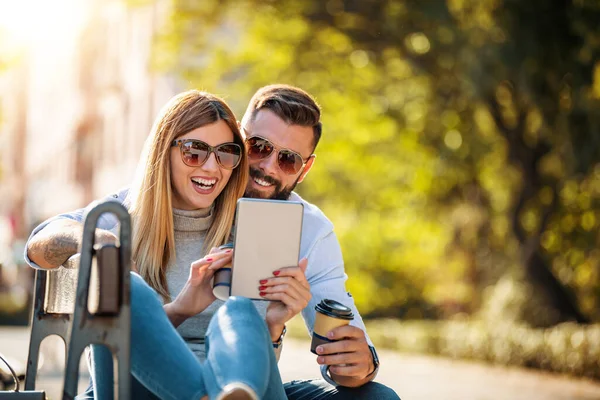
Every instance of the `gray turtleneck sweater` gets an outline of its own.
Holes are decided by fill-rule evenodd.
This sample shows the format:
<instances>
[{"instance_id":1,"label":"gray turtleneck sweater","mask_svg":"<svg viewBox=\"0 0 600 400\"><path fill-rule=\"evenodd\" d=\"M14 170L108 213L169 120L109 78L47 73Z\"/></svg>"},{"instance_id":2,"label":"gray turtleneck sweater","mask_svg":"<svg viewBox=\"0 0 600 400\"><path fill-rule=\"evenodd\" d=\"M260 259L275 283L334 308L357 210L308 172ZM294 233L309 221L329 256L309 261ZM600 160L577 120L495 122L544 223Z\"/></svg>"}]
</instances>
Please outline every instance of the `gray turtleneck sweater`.
<instances>
[{"instance_id":1,"label":"gray turtleneck sweater","mask_svg":"<svg viewBox=\"0 0 600 400\"><path fill-rule=\"evenodd\" d=\"M189 211L173 209L175 243L176 249L176 261L174 265L169 266L166 276L168 288L172 301L179 294L188 279L190 266L195 261L205 256L202 249L207 231L212 221L212 215L206 215L206 210L197 210ZM203 361L206 357L204 342L205 334L211 318L215 312L224 302L217 299L201 313L189 318L176 328L177 330L200 361ZM253 301L260 315L265 319L268 301Z\"/></svg>"}]
</instances>

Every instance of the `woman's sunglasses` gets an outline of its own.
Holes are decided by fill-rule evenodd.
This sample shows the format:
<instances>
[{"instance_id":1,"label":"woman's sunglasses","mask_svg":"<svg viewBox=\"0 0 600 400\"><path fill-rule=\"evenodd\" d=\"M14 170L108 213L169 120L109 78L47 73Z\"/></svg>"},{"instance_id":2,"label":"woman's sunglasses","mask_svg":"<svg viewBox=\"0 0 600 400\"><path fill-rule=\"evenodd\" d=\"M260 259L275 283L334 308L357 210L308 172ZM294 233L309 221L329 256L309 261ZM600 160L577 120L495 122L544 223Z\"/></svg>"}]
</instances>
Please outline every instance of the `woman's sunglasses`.
<instances>
[{"instance_id":1,"label":"woman's sunglasses","mask_svg":"<svg viewBox=\"0 0 600 400\"><path fill-rule=\"evenodd\" d=\"M234 169L239 165L241 158L242 147L235 143L224 143L214 147L202 141L194 139L176 139L171 144L172 147L179 147L180 149L182 160L187 166L196 167L203 165L208 159L211 153L215 154L217 162L222 168L229 169Z\"/></svg>"},{"instance_id":2,"label":"woman's sunglasses","mask_svg":"<svg viewBox=\"0 0 600 400\"><path fill-rule=\"evenodd\" d=\"M261 160L270 156L276 150L278 164L279 168L285 173L289 175L295 175L304 167L312 155L305 161L300 154L288 149L278 149L268 140L259 136L251 136L246 139L246 142L248 150L248 156L250 160Z\"/></svg>"}]
</instances>

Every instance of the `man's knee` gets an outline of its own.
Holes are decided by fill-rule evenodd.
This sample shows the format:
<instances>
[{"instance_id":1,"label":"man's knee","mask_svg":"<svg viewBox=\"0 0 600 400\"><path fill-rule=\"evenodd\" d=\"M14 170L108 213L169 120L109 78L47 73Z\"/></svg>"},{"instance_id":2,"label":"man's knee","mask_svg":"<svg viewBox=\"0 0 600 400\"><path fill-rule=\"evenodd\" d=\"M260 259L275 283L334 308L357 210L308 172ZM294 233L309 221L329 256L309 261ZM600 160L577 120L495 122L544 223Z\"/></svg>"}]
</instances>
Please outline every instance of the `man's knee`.
<instances>
[{"instance_id":1,"label":"man's knee","mask_svg":"<svg viewBox=\"0 0 600 400\"><path fill-rule=\"evenodd\" d=\"M298 381L289 382L284 385L288 399L294 400L299 399L317 399L344 400L399 400L399 397L394 390L380 383L374 382L370 382L358 388L349 388L341 386L334 386L321 379L316 380Z\"/></svg>"},{"instance_id":2,"label":"man's knee","mask_svg":"<svg viewBox=\"0 0 600 400\"><path fill-rule=\"evenodd\" d=\"M400 399L396 392L392 389L380 383L376 382L371 382L363 386L365 393L359 398L364 399L395 400L400 400Z\"/></svg>"},{"instance_id":3,"label":"man's knee","mask_svg":"<svg viewBox=\"0 0 600 400\"><path fill-rule=\"evenodd\" d=\"M337 387L340 395L339 399L356 399L365 400L369 399L376 400L399 400L399 397L394 390L378 382L370 382L358 388L353 388Z\"/></svg>"}]
</instances>

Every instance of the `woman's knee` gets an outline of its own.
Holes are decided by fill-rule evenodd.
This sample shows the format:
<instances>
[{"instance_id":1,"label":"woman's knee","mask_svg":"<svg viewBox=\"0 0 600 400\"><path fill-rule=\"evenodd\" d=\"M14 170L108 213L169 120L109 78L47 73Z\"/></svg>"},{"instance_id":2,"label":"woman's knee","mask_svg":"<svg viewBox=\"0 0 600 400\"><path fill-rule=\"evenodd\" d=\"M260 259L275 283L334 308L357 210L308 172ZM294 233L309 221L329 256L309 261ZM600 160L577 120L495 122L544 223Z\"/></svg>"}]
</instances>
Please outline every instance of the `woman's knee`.
<instances>
[{"instance_id":1,"label":"woman's knee","mask_svg":"<svg viewBox=\"0 0 600 400\"><path fill-rule=\"evenodd\" d=\"M255 307L250 299L244 297L236 296L232 296L226 301L225 305L229 308L233 310L243 310L248 311L252 310L256 311Z\"/></svg>"},{"instance_id":2,"label":"woman's knee","mask_svg":"<svg viewBox=\"0 0 600 400\"><path fill-rule=\"evenodd\" d=\"M131 299L133 303L139 301L144 304L150 302L157 302L161 303L160 297L156 291L152 287L148 285L145 281L138 273L132 272L130 275L130 281Z\"/></svg>"},{"instance_id":3,"label":"woman's knee","mask_svg":"<svg viewBox=\"0 0 600 400\"><path fill-rule=\"evenodd\" d=\"M232 296L226 302L221 308L220 311L229 314L234 314L243 315L247 318L255 317L261 319L260 315L257 310L253 303L250 299L244 297Z\"/></svg>"}]
</instances>

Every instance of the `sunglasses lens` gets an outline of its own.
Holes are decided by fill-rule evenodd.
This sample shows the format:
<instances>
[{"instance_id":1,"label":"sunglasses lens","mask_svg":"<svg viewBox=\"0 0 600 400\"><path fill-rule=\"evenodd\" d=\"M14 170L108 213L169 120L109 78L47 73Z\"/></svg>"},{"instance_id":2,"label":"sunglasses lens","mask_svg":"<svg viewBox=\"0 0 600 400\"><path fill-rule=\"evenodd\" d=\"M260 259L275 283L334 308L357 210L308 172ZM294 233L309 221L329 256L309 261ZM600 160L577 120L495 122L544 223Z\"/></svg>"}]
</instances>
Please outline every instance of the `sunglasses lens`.
<instances>
[{"instance_id":1,"label":"sunglasses lens","mask_svg":"<svg viewBox=\"0 0 600 400\"><path fill-rule=\"evenodd\" d=\"M279 166L283 172L287 174L292 175L296 174L301 168L303 164L301 157L297 154L286 150L280 150L278 160Z\"/></svg>"},{"instance_id":2,"label":"sunglasses lens","mask_svg":"<svg viewBox=\"0 0 600 400\"><path fill-rule=\"evenodd\" d=\"M218 146L217 150L218 160L219 164L224 168L231 169L235 168L239 164L241 157L241 147L235 144L225 144Z\"/></svg>"},{"instance_id":3,"label":"sunglasses lens","mask_svg":"<svg viewBox=\"0 0 600 400\"><path fill-rule=\"evenodd\" d=\"M248 157L253 160L263 159L269 156L273 152L273 147L271 143L264 139L256 137L252 137L247 140L248 146Z\"/></svg>"},{"instance_id":4,"label":"sunglasses lens","mask_svg":"<svg viewBox=\"0 0 600 400\"><path fill-rule=\"evenodd\" d=\"M208 145L202 142L198 141L189 141L182 144L182 155L184 163L190 166L198 166L205 162L210 151Z\"/></svg>"}]
</instances>

